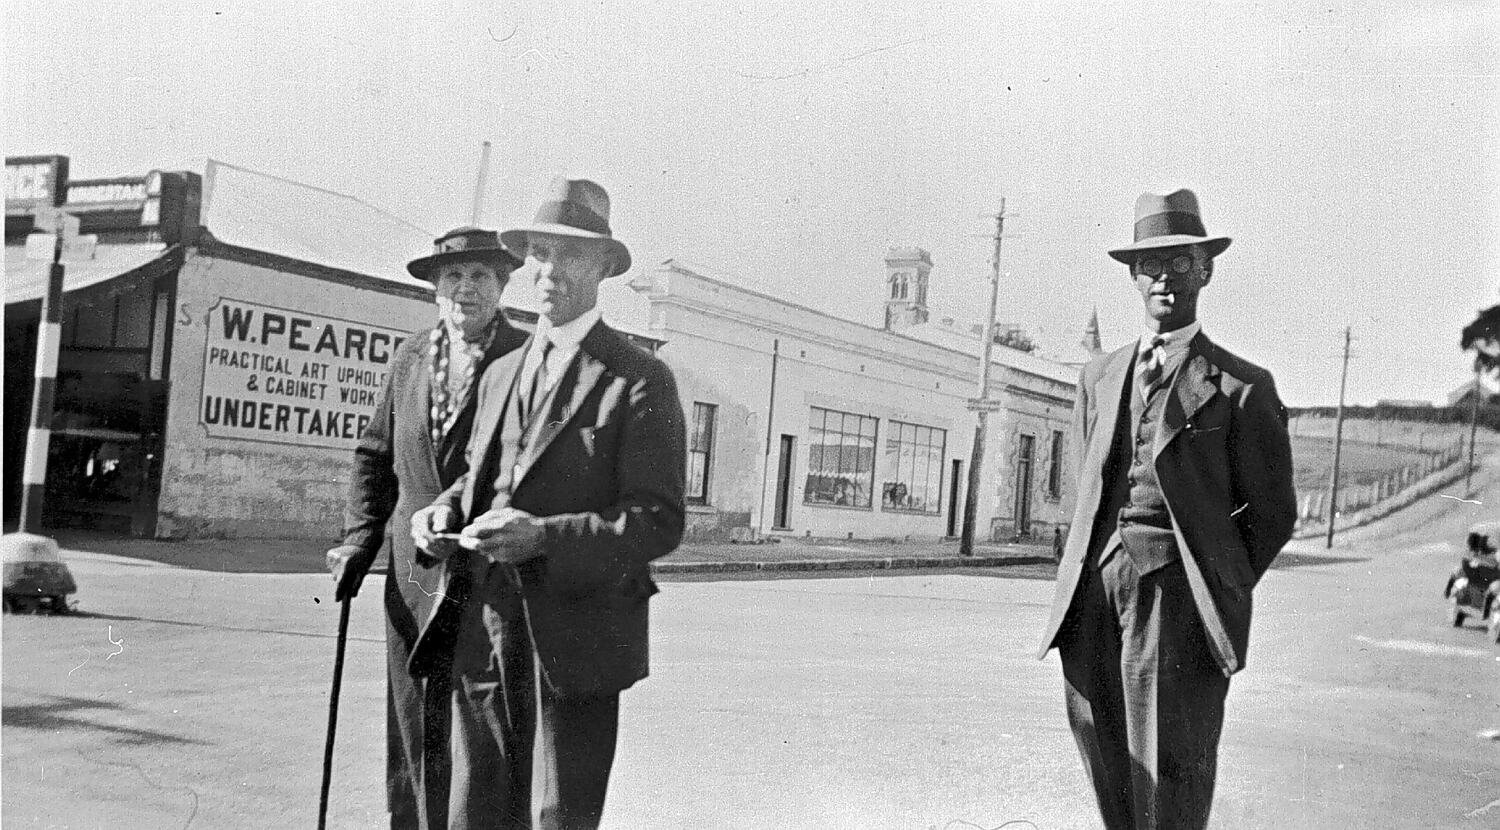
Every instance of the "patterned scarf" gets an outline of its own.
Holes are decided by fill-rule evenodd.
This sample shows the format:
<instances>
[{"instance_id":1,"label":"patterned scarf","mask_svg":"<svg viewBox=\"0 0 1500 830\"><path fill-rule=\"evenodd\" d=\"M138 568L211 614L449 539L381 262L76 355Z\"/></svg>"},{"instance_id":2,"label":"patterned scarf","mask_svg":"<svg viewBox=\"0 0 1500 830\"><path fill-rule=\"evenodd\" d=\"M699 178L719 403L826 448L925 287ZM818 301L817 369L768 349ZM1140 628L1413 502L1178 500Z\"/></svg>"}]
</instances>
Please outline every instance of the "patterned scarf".
<instances>
[{"instance_id":1,"label":"patterned scarf","mask_svg":"<svg viewBox=\"0 0 1500 830\"><path fill-rule=\"evenodd\" d=\"M430 332L429 358L431 367L430 408L430 428L433 446L437 447L468 399L481 360L490 347L498 330L501 314L497 311L477 340L459 339L459 347L464 349L469 358L460 388L454 393L449 386L450 340L447 324L441 323Z\"/></svg>"}]
</instances>

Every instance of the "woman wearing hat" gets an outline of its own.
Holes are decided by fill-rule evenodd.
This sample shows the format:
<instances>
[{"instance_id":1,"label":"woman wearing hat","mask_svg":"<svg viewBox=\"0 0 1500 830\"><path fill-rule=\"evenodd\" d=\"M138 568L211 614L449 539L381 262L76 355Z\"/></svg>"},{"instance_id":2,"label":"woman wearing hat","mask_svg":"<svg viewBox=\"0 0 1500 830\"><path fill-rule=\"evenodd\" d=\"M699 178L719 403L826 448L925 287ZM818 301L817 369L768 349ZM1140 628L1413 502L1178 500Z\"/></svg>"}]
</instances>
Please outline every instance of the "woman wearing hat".
<instances>
[{"instance_id":1,"label":"woman wearing hat","mask_svg":"<svg viewBox=\"0 0 1500 830\"><path fill-rule=\"evenodd\" d=\"M473 389L489 363L524 344L527 334L510 326L499 309L500 296L519 260L501 246L496 232L463 226L435 240L434 253L408 263L409 273L434 283L438 322L407 337L394 355L382 396L356 450L346 511L343 543L326 554L337 586L336 599L354 596L385 540L388 521L406 529L413 511L426 506L466 471L465 451L473 424ZM406 531L393 535L385 594L388 648L387 743L387 786L391 828L445 829L451 768L449 741L452 642L460 605L468 592L468 575L461 557L440 567L417 551ZM424 656L438 656L414 665L410 659L420 639Z\"/></svg>"}]
</instances>

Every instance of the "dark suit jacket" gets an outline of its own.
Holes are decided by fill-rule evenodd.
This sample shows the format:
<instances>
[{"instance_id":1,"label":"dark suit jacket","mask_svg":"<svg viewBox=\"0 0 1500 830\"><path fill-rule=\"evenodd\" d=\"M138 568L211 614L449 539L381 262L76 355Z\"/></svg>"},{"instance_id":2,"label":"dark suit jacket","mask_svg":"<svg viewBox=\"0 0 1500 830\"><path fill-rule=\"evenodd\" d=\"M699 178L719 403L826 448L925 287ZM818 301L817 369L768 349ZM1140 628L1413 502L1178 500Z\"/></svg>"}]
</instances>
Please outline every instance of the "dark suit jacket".
<instances>
[{"instance_id":1,"label":"dark suit jacket","mask_svg":"<svg viewBox=\"0 0 1500 830\"><path fill-rule=\"evenodd\" d=\"M430 391L429 328L410 334L393 355L386 383L371 419L356 448L344 521L344 544L359 546L372 561L387 537L387 525L394 521L388 582L397 588L387 591L387 614L400 642L392 644L409 650L433 616L436 595L446 594L449 569L419 567L409 530L411 514L428 504L466 470L465 450L473 425L474 394L439 446L433 447L429 425ZM491 346L482 358L479 372L526 341L527 334L510 326L503 316ZM457 602L451 601L442 615L444 634L433 641L446 639L449 651L456 625Z\"/></svg>"},{"instance_id":2,"label":"dark suit jacket","mask_svg":"<svg viewBox=\"0 0 1500 830\"><path fill-rule=\"evenodd\" d=\"M517 398L518 375L527 350L522 348L496 362L483 376L470 451L471 470L436 500L455 509L464 525L486 510L508 504L545 520L544 554L499 575L489 560L476 557L475 586L504 585L511 577L519 581L529 630L546 679L564 697L617 693L648 673L648 598L658 590L649 574L649 562L676 549L684 528L685 433L683 412L673 376L663 363L630 344L622 335L599 322L584 337L577 357L562 375L533 426L527 446L516 458L510 495L493 491L500 468L502 422Z\"/></svg>"},{"instance_id":3,"label":"dark suit jacket","mask_svg":"<svg viewBox=\"0 0 1500 830\"><path fill-rule=\"evenodd\" d=\"M1291 535L1297 514L1286 415L1269 372L1218 347L1201 333L1189 343L1189 351L1174 377L1153 444L1155 465L1195 603L1201 617L1214 658L1227 676L1244 667L1251 616L1251 590ZM1135 342L1085 366L1079 384L1069 442L1079 462L1077 507L1058 576L1056 597L1039 657L1053 646L1072 603L1087 556L1098 540L1092 538L1101 499L1109 483L1103 480L1123 394L1127 392ZM1114 525L1102 521L1101 532L1110 533Z\"/></svg>"}]
</instances>

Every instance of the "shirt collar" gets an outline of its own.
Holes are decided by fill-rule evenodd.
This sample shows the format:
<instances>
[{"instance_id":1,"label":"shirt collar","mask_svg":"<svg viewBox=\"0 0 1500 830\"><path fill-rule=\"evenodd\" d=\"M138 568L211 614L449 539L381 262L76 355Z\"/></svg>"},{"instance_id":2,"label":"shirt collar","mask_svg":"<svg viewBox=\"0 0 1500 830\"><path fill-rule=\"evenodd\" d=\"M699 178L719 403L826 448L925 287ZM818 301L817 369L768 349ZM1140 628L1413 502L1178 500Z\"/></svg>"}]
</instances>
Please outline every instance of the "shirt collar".
<instances>
[{"instance_id":1,"label":"shirt collar","mask_svg":"<svg viewBox=\"0 0 1500 830\"><path fill-rule=\"evenodd\" d=\"M1186 349L1189 343L1201 332L1202 326L1201 321L1195 321L1191 324L1169 332L1160 332L1144 329L1139 342L1138 351L1147 348L1154 338L1160 337L1163 341L1163 349L1168 353L1175 353Z\"/></svg>"},{"instance_id":2,"label":"shirt collar","mask_svg":"<svg viewBox=\"0 0 1500 830\"><path fill-rule=\"evenodd\" d=\"M595 307L569 322L558 326L552 326L544 317L539 325L538 335L550 341L555 349L562 351L576 350L593 326L602 319L599 310Z\"/></svg>"}]
</instances>

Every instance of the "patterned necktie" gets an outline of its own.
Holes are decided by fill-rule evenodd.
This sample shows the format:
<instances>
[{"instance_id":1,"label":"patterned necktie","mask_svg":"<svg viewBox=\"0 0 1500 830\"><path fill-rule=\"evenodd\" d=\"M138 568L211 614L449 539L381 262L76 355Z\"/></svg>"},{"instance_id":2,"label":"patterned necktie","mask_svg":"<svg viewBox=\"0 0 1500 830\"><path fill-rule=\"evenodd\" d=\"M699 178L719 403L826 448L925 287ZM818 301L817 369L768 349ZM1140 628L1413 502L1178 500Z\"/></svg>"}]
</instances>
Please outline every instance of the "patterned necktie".
<instances>
[{"instance_id":1,"label":"patterned necktie","mask_svg":"<svg viewBox=\"0 0 1500 830\"><path fill-rule=\"evenodd\" d=\"M524 423L529 425L535 413L537 407L545 397L548 385L548 377L547 364L554 345L550 339L545 339L540 360L533 377L526 399Z\"/></svg>"},{"instance_id":2,"label":"patterned necktie","mask_svg":"<svg viewBox=\"0 0 1500 830\"><path fill-rule=\"evenodd\" d=\"M1164 339L1158 336L1153 338L1141 351L1139 356L1138 379L1144 399L1149 400L1162 379L1165 360Z\"/></svg>"}]
</instances>

